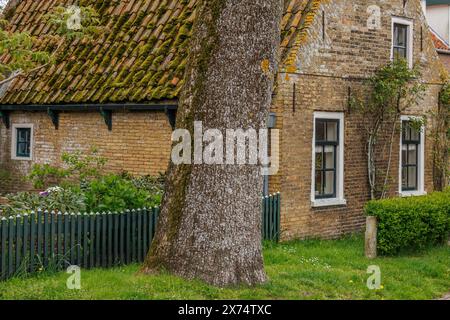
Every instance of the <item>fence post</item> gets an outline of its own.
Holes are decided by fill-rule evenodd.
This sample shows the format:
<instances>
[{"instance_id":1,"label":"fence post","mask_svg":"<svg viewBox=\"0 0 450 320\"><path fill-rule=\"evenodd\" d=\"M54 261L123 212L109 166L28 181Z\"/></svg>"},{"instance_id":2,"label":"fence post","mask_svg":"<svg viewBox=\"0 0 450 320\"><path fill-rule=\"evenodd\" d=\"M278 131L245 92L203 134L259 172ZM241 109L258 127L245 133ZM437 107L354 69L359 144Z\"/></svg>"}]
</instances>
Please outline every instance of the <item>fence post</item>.
<instances>
[{"instance_id":1,"label":"fence post","mask_svg":"<svg viewBox=\"0 0 450 320\"><path fill-rule=\"evenodd\" d=\"M366 218L366 222L365 243L365 254L368 259L375 259L377 256L377 218L373 216L370 216Z\"/></svg>"}]
</instances>

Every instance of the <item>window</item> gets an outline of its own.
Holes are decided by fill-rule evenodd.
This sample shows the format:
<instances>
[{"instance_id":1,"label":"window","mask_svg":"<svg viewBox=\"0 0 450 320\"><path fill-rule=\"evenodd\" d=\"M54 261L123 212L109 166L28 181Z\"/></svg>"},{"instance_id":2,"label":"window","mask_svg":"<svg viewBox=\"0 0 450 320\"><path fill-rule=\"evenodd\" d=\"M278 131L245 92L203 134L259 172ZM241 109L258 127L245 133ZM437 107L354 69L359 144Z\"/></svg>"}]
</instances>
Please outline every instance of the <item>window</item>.
<instances>
[{"instance_id":1,"label":"window","mask_svg":"<svg viewBox=\"0 0 450 320\"><path fill-rule=\"evenodd\" d=\"M340 205L347 204L343 198L343 131L343 114L339 113L327 113L317 112L314 116L313 163L311 199L313 206L319 206Z\"/></svg>"},{"instance_id":2,"label":"window","mask_svg":"<svg viewBox=\"0 0 450 320\"><path fill-rule=\"evenodd\" d=\"M420 130L412 126L412 117L402 117L401 151L400 162L400 193L403 195L407 195L424 194L424 187L423 183L424 179L424 129Z\"/></svg>"},{"instance_id":3,"label":"window","mask_svg":"<svg viewBox=\"0 0 450 320\"><path fill-rule=\"evenodd\" d=\"M411 20L404 19L400 18L393 18L392 27L392 46L391 59L394 60L401 59L405 59L408 63L410 67L412 67L413 59L413 24Z\"/></svg>"},{"instance_id":4,"label":"window","mask_svg":"<svg viewBox=\"0 0 450 320\"><path fill-rule=\"evenodd\" d=\"M20 125L13 125L13 129L12 146L11 150L12 152L12 159L17 160L32 160L32 151L33 129L33 125Z\"/></svg>"}]
</instances>

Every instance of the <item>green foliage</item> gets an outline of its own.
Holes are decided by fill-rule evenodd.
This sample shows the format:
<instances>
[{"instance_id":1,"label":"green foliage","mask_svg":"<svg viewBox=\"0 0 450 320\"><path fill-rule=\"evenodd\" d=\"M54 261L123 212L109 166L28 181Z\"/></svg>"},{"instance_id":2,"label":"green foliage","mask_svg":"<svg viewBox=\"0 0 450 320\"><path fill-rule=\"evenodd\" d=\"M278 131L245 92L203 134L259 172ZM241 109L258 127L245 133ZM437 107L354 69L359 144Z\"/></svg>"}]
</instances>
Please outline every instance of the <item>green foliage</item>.
<instances>
[{"instance_id":1,"label":"green foliage","mask_svg":"<svg viewBox=\"0 0 450 320\"><path fill-rule=\"evenodd\" d=\"M448 239L450 228L450 192L437 192L426 196L418 197L388 199L369 202L364 209L367 216L376 216L378 220L378 242L377 247L380 254L387 255L393 255L405 250L420 250L432 245L440 244Z\"/></svg>"},{"instance_id":2,"label":"green foliage","mask_svg":"<svg viewBox=\"0 0 450 320\"><path fill-rule=\"evenodd\" d=\"M84 154L80 151L70 152L64 152L61 158L63 164L63 168L46 164L35 164L32 169L28 177L32 182L35 188L39 189L54 186L80 185L93 179L98 178L103 174L104 169L107 159L99 155L97 148L91 148L88 154Z\"/></svg>"},{"instance_id":3,"label":"green foliage","mask_svg":"<svg viewBox=\"0 0 450 320\"><path fill-rule=\"evenodd\" d=\"M92 212L121 211L129 209L134 209L158 205L160 200L145 190L137 188L131 181L116 175L108 175L92 181L87 186L84 191L86 196L86 202L88 209Z\"/></svg>"},{"instance_id":4,"label":"green foliage","mask_svg":"<svg viewBox=\"0 0 450 320\"><path fill-rule=\"evenodd\" d=\"M124 171L121 176L125 179L129 180L136 188L147 191L152 194L162 196L164 192L166 180L166 176L164 174L160 174L156 177L148 175L144 176L134 176Z\"/></svg>"},{"instance_id":5,"label":"green foliage","mask_svg":"<svg viewBox=\"0 0 450 320\"><path fill-rule=\"evenodd\" d=\"M91 148L89 153L85 154L80 151L66 152L62 155L62 167L54 166L47 164L35 164L28 178L33 184L36 189L47 189L42 193L25 192L7 196L9 204L0 207L0 211L7 215L28 212L39 208L45 210L67 212L97 212L120 211L160 205L164 191L165 177L161 175L157 177L148 176L136 177L128 173L116 174L107 174L104 169L107 159L101 156L96 148Z\"/></svg>"},{"instance_id":6,"label":"green foliage","mask_svg":"<svg viewBox=\"0 0 450 320\"><path fill-rule=\"evenodd\" d=\"M366 135L368 160L368 175L372 199L383 198L386 196L390 179L389 174L392 161L392 153L395 134L398 130L399 124L399 117L405 109L419 103L424 96L425 86L419 81L421 74L419 70L415 67L411 69L406 60L400 59L389 63L377 71L373 76L369 78L362 92L355 92L350 99L350 103L351 107L361 114L365 123L363 127L366 131ZM421 128L425 122L425 118L414 120L412 124L414 127ZM386 168L382 167L386 162L379 159L385 155L386 150L389 150L389 159ZM387 140L385 136L391 136Z\"/></svg>"},{"instance_id":7,"label":"green foliage","mask_svg":"<svg viewBox=\"0 0 450 320\"><path fill-rule=\"evenodd\" d=\"M44 16L44 20L46 20L57 27L56 33L70 40L77 38L92 38L100 33L102 29L100 23L99 15L95 9L89 6L84 7L84 6L79 7L73 6L67 8L59 5L58 7L54 8L52 12Z\"/></svg>"},{"instance_id":8,"label":"green foliage","mask_svg":"<svg viewBox=\"0 0 450 320\"><path fill-rule=\"evenodd\" d=\"M56 26L56 35L46 35L39 38L34 36L27 32L10 32L10 22L6 20L0 20L0 55L5 55L11 58L5 59L0 63L0 81L9 82L19 75L24 76L30 73L55 62L59 49L76 38L92 39L104 29L100 25L98 14L92 7L77 7L73 6L68 8L62 7L55 7L52 12L42 17L42 23L49 23ZM50 45L43 49L41 45L45 40L54 45Z\"/></svg>"},{"instance_id":9,"label":"green foliage","mask_svg":"<svg viewBox=\"0 0 450 320\"><path fill-rule=\"evenodd\" d=\"M36 41L28 32L17 32L13 33L5 29L5 23L0 23L0 55L6 55L10 56L6 64L5 62L0 63L0 73L2 80L10 76L14 72L21 71L25 72L30 70L39 65L48 63L51 59L51 55L47 52L43 51L34 50L33 47Z\"/></svg>"},{"instance_id":10,"label":"green foliage","mask_svg":"<svg viewBox=\"0 0 450 320\"><path fill-rule=\"evenodd\" d=\"M21 214L42 209L58 212L86 212L85 198L83 193L73 188L69 189L57 188L52 188L43 193L25 192L7 195L8 205L0 205L0 211L3 215L7 216Z\"/></svg>"}]
</instances>

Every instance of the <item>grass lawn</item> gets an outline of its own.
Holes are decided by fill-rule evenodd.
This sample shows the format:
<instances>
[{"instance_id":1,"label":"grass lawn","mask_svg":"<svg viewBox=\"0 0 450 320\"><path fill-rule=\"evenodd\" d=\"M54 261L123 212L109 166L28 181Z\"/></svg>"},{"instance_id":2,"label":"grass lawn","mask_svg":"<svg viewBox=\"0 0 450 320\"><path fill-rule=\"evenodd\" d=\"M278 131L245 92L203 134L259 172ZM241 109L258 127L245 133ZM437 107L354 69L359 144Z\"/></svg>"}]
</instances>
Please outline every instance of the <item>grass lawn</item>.
<instances>
[{"instance_id":1,"label":"grass lawn","mask_svg":"<svg viewBox=\"0 0 450 320\"><path fill-rule=\"evenodd\" d=\"M137 274L138 265L134 265L112 269L83 271L81 275L82 290L76 291L66 289L67 273L52 274L43 274L25 279L14 279L0 284L0 299L433 299L440 298L450 291L450 247L432 248L421 254L389 258L379 258L371 262L363 257L363 239L358 236L335 241L314 241L294 242L277 245L266 244L264 252L266 268L270 281L266 284L252 288L244 287L222 289L210 286L198 281L186 281L170 275L145 276ZM382 288L378 290L369 290L365 284L369 276L366 272L369 265L379 265L382 273Z\"/></svg>"}]
</instances>

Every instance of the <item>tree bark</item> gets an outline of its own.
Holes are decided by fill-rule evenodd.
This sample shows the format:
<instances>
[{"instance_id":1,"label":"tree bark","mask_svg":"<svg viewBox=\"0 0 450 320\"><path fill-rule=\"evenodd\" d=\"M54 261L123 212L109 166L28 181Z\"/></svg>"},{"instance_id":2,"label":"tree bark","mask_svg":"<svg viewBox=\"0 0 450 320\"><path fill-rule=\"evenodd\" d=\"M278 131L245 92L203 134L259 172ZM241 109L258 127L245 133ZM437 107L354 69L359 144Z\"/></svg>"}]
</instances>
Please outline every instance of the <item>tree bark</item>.
<instances>
[{"instance_id":1,"label":"tree bark","mask_svg":"<svg viewBox=\"0 0 450 320\"><path fill-rule=\"evenodd\" d=\"M217 286L244 284L253 285L267 281L263 264L261 238L261 200L263 181L259 165L219 165L193 164L175 165L171 162L168 173L168 180L156 236L143 267L143 273L153 273L162 269L188 279L200 279ZM255 129L266 128L277 65L277 57L280 38L280 24L283 5L281 0L203 0L199 5L185 76L185 84L180 98L177 119L177 128L187 129L194 138L194 121L202 121L203 129L218 129L225 135L227 129Z\"/></svg>"}]
</instances>

